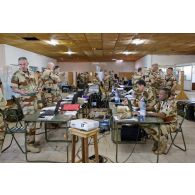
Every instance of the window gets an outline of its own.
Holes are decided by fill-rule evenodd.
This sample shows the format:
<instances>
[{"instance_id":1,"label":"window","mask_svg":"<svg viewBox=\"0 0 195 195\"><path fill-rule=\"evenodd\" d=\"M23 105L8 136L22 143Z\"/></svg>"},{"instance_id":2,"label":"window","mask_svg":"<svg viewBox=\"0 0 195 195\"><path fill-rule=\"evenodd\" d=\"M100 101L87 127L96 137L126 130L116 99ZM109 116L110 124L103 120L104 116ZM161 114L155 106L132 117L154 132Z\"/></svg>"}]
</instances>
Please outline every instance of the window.
<instances>
[{"instance_id":1,"label":"window","mask_svg":"<svg viewBox=\"0 0 195 195\"><path fill-rule=\"evenodd\" d=\"M192 80L192 66L184 66L183 69L184 67L183 71L184 69L184 80L188 80L188 81Z\"/></svg>"},{"instance_id":2,"label":"window","mask_svg":"<svg viewBox=\"0 0 195 195\"><path fill-rule=\"evenodd\" d=\"M192 68L192 82L195 83L195 65L193 65Z\"/></svg>"},{"instance_id":3,"label":"window","mask_svg":"<svg viewBox=\"0 0 195 195\"><path fill-rule=\"evenodd\" d=\"M188 80L188 81L192 80L192 66L191 65L187 66L180 66L176 67L176 74L178 78L179 71L184 71L184 80Z\"/></svg>"}]
</instances>

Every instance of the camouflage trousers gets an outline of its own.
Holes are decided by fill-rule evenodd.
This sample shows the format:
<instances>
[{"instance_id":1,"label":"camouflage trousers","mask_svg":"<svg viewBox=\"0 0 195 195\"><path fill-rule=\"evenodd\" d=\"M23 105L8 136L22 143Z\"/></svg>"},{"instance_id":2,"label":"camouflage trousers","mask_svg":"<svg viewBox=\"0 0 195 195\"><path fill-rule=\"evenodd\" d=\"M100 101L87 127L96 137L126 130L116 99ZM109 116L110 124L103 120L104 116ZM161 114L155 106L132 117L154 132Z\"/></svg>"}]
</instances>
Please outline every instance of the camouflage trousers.
<instances>
[{"instance_id":1,"label":"camouflage trousers","mask_svg":"<svg viewBox=\"0 0 195 195\"><path fill-rule=\"evenodd\" d=\"M160 141L164 139L165 138L167 138L167 135L171 132L175 132L176 128L176 124L172 123L174 124L161 124L160 127ZM159 132L158 127L157 125L141 125L141 126L147 134L152 136L152 138L156 141L158 141Z\"/></svg>"},{"instance_id":2,"label":"camouflage trousers","mask_svg":"<svg viewBox=\"0 0 195 195\"><path fill-rule=\"evenodd\" d=\"M21 104L24 116L25 115L29 115L34 113L37 109L37 101L36 97L33 101L33 98L32 100L27 98L28 97L23 97L25 98L22 98ZM36 142L35 141L36 125L36 123L34 122L30 123L28 123L27 128L27 142L28 144Z\"/></svg>"},{"instance_id":3,"label":"camouflage trousers","mask_svg":"<svg viewBox=\"0 0 195 195\"><path fill-rule=\"evenodd\" d=\"M5 136L5 132L4 125L3 116L1 112L0 115L0 151L1 151L3 144Z\"/></svg>"},{"instance_id":4,"label":"camouflage trousers","mask_svg":"<svg viewBox=\"0 0 195 195\"><path fill-rule=\"evenodd\" d=\"M42 109L44 107L43 102L44 104L42 96L42 92L38 92L37 97L37 105L38 109Z\"/></svg>"},{"instance_id":5,"label":"camouflage trousers","mask_svg":"<svg viewBox=\"0 0 195 195\"><path fill-rule=\"evenodd\" d=\"M50 93L45 92L43 95L43 97L45 100L47 104L47 106L52 106L54 103L55 102L59 101L61 99L61 95L60 90L55 90L57 91L54 90Z\"/></svg>"}]
</instances>

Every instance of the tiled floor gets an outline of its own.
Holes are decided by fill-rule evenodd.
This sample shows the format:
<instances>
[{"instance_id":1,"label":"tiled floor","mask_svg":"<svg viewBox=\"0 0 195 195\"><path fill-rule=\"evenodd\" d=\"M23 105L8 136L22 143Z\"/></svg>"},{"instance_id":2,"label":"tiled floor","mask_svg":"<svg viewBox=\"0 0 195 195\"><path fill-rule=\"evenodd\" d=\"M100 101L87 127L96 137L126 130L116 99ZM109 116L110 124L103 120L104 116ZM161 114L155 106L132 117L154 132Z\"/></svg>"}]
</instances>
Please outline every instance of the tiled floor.
<instances>
[{"instance_id":1,"label":"tiled floor","mask_svg":"<svg viewBox=\"0 0 195 195\"><path fill-rule=\"evenodd\" d=\"M195 122L191 121L185 120L183 124L183 129L185 137L187 149L186 153L174 147L173 147L167 155L161 155L159 162L164 163L195 163ZM119 162L123 162L128 158L126 162L131 163L147 163L156 162L156 155L153 154L151 150L152 146L152 141L148 139L146 144L137 144L134 151L130 157L129 156L135 144L119 144ZM29 159L48 160L59 162L67 162L67 157L66 143L46 142L44 138L44 134L39 134L41 135L37 135L36 139L41 141L41 153L37 154L29 154ZM107 158L104 160L107 162L115 162L115 152L116 146L111 140L111 135L108 131L104 134L99 134L99 154ZM0 155L0 162L26 162L24 154L18 149L17 145L13 142L12 146L6 151ZM49 133L50 138L54 138L59 137L63 139L64 132L61 130L54 130ZM18 135L17 137L23 147L24 147L24 135ZM190 99L195 98L195 92L187 92ZM7 135L4 145L4 147L8 144L11 136ZM182 141L179 135L175 143L182 144ZM79 141L77 145L79 150L78 154L81 158L80 143ZM90 155L94 154L92 145L90 145ZM69 161L71 157L71 144L69 150ZM39 130L39 132L43 132L43 130Z\"/></svg>"}]
</instances>

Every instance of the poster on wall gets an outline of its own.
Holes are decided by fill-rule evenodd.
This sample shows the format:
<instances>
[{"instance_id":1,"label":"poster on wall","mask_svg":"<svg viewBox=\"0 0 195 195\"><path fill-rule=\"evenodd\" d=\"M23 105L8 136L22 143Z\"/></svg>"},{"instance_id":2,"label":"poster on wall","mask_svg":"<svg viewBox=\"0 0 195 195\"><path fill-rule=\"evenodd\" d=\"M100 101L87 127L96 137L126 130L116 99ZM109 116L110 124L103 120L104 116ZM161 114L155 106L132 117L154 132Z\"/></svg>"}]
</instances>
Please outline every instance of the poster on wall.
<instances>
[{"instance_id":1,"label":"poster on wall","mask_svg":"<svg viewBox=\"0 0 195 195\"><path fill-rule=\"evenodd\" d=\"M34 72L38 71L38 67L33 66L29 66L29 69L30 71L36 73Z\"/></svg>"}]
</instances>

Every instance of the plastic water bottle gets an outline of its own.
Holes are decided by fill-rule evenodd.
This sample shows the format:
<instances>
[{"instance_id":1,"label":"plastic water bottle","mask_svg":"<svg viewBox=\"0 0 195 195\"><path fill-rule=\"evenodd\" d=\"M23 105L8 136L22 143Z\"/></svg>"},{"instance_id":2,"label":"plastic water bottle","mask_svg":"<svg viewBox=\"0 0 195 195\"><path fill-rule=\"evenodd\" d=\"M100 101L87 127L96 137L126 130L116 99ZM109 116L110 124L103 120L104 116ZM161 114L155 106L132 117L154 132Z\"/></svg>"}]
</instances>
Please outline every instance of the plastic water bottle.
<instances>
[{"instance_id":1,"label":"plastic water bottle","mask_svg":"<svg viewBox=\"0 0 195 195\"><path fill-rule=\"evenodd\" d=\"M131 90L130 94L131 92L131 97L134 98L135 98L135 92L132 88Z\"/></svg>"},{"instance_id":2,"label":"plastic water bottle","mask_svg":"<svg viewBox=\"0 0 195 195\"><path fill-rule=\"evenodd\" d=\"M119 94L117 89L116 88L115 95L115 103L120 103L120 99Z\"/></svg>"},{"instance_id":3,"label":"plastic water bottle","mask_svg":"<svg viewBox=\"0 0 195 195\"><path fill-rule=\"evenodd\" d=\"M143 118L143 121L146 115L146 104L144 98L142 97L140 101L140 119L142 120Z\"/></svg>"},{"instance_id":4,"label":"plastic water bottle","mask_svg":"<svg viewBox=\"0 0 195 195\"><path fill-rule=\"evenodd\" d=\"M114 93L115 89L114 90L114 86L112 86L112 91L110 92Z\"/></svg>"}]
</instances>

